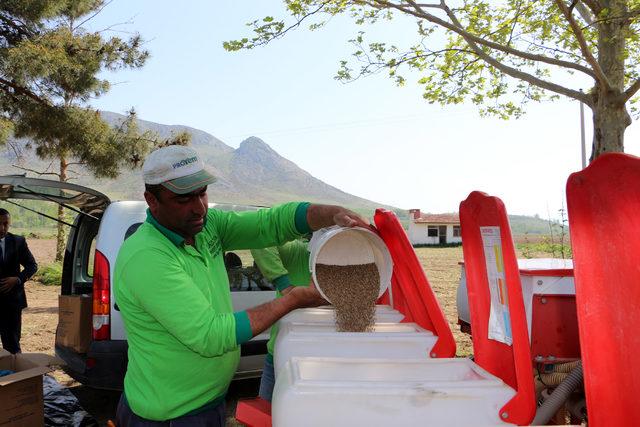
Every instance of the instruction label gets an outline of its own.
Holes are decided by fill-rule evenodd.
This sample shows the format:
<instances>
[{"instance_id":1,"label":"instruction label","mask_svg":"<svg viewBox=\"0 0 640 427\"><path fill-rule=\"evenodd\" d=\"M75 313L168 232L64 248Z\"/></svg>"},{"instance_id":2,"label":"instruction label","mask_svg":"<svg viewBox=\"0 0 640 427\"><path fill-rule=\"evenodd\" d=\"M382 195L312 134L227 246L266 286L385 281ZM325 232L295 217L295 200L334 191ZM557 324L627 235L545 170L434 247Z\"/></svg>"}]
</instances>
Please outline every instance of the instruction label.
<instances>
[{"instance_id":1,"label":"instruction label","mask_svg":"<svg viewBox=\"0 0 640 427\"><path fill-rule=\"evenodd\" d=\"M508 303L509 299L505 277L500 227L491 227L480 227L483 244L487 273L491 301L488 331L488 338L510 345L513 343L510 316Z\"/></svg>"}]
</instances>

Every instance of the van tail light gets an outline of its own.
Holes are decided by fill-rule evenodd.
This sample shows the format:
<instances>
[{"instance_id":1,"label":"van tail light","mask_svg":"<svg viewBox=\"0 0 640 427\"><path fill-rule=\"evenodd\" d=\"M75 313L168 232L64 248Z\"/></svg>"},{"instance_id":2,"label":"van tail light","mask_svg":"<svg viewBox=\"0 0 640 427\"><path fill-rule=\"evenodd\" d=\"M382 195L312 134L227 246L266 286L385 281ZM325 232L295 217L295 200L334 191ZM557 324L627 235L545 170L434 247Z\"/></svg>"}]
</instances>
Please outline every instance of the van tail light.
<instances>
[{"instance_id":1,"label":"van tail light","mask_svg":"<svg viewBox=\"0 0 640 427\"><path fill-rule=\"evenodd\" d=\"M100 251L95 250L93 281L93 308L92 312L93 334L93 340L110 340L110 268L108 260Z\"/></svg>"}]
</instances>

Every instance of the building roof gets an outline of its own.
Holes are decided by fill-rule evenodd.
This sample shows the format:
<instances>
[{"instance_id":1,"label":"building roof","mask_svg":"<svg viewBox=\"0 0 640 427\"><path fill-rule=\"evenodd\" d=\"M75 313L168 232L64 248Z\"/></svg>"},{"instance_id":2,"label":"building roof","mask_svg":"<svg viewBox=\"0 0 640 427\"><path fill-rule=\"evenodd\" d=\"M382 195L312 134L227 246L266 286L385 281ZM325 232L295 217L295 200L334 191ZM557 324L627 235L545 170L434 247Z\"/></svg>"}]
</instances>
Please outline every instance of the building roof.
<instances>
[{"instance_id":1,"label":"building roof","mask_svg":"<svg viewBox=\"0 0 640 427\"><path fill-rule=\"evenodd\" d=\"M453 213L446 213L444 214L421 214L419 218L412 220L416 223L443 224L460 224L459 214Z\"/></svg>"}]
</instances>

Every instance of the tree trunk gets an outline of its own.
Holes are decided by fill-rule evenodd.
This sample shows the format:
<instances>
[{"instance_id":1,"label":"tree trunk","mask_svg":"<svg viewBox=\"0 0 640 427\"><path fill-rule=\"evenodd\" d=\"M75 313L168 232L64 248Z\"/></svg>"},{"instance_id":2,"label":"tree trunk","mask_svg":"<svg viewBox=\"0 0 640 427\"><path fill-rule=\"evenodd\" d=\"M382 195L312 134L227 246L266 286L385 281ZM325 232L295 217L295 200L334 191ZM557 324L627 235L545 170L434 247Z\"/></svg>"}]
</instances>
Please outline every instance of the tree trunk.
<instances>
[{"instance_id":1,"label":"tree trunk","mask_svg":"<svg viewBox=\"0 0 640 427\"><path fill-rule=\"evenodd\" d=\"M605 20L598 22L598 63L609 81L611 87L607 88L605 84L599 82L592 92L592 103L594 131L592 152L590 162L605 152L624 152L624 134L626 127L632 123L626 107L624 99L625 41L625 32L628 31L629 24L628 20L620 19ZM628 13L627 0L601 0L602 6L609 11L607 15L615 17L624 16Z\"/></svg>"},{"instance_id":2,"label":"tree trunk","mask_svg":"<svg viewBox=\"0 0 640 427\"><path fill-rule=\"evenodd\" d=\"M624 152L624 134L627 127L632 121L624 104L609 101L600 97L593 107L593 126L594 130L593 137L593 146L590 161L594 160L601 155L607 152Z\"/></svg>"},{"instance_id":3,"label":"tree trunk","mask_svg":"<svg viewBox=\"0 0 640 427\"><path fill-rule=\"evenodd\" d=\"M56 254L55 261L62 261L63 259L66 243L66 232L65 225L61 221L65 221L65 213L64 208L60 205L58 205L58 212L57 235ZM60 155L59 180L61 182L66 182L67 178L67 169L68 165L64 155Z\"/></svg>"}]
</instances>

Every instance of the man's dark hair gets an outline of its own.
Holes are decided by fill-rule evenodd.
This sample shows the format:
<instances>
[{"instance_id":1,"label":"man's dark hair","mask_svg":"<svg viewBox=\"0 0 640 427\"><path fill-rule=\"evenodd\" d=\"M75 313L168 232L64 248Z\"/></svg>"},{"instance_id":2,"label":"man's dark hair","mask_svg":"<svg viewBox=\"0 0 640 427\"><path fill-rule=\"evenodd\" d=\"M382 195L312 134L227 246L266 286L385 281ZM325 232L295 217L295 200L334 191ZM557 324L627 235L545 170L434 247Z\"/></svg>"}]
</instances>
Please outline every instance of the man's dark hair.
<instances>
[{"instance_id":1,"label":"man's dark hair","mask_svg":"<svg viewBox=\"0 0 640 427\"><path fill-rule=\"evenodd\" d=\"M160 200L160 196L162 188L163 188L161 184L145 184L145 191L147 191L154 195L156 199Z\"/></svg>"},{"instance_id":2,"label":"man's dark hair","mask_svg":"<svg viewBox=\"0 0 640 427\"><path fill-rule=\"evenodd\" d=\"M10 214L6 209L2 208L0 208L0 216L10 216Z\"/></svg>"}]
</instances>

